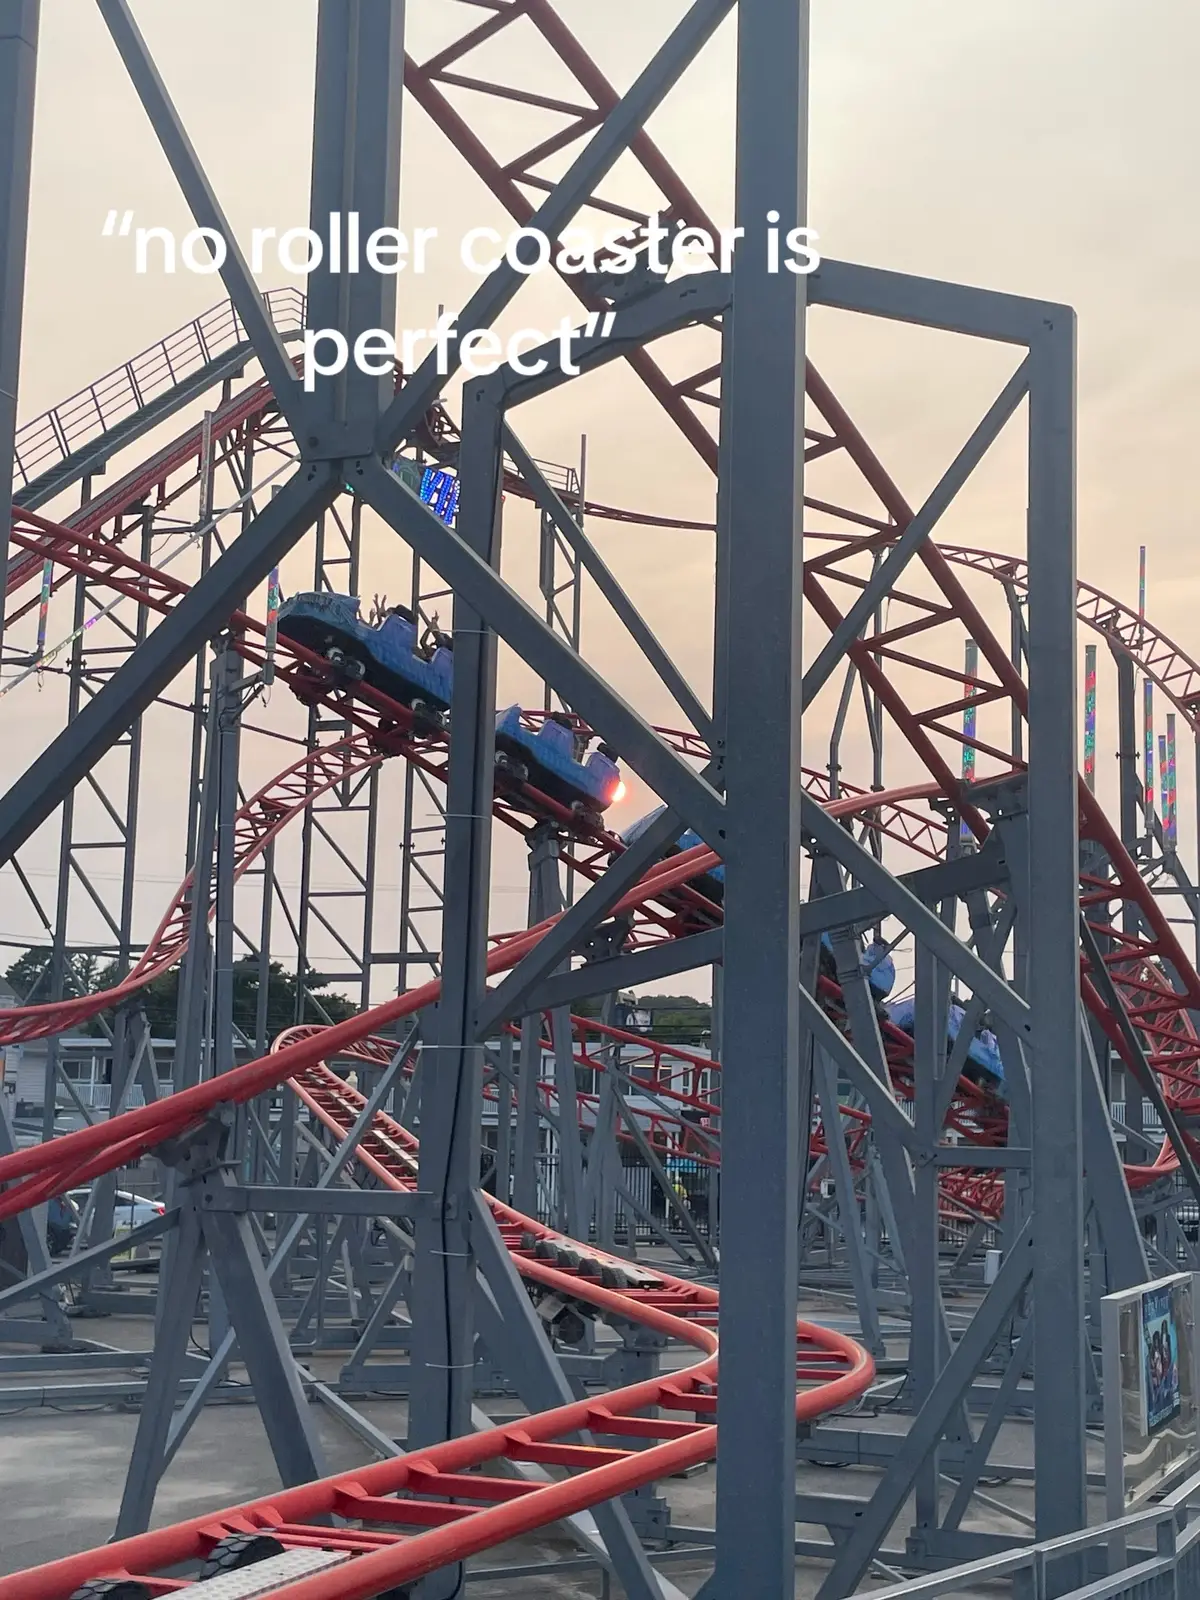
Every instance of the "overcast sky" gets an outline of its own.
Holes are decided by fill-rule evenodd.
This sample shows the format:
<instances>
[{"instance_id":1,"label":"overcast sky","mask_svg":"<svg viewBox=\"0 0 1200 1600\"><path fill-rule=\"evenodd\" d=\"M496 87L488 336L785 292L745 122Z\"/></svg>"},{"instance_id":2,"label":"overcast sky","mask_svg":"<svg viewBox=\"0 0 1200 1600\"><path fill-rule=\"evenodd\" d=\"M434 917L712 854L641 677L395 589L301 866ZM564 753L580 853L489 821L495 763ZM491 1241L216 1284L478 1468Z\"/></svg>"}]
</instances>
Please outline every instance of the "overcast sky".
<instances>
[{"instance_id":1,"label":"overcast sky","mask_svg":"<svg viewBox=\"0 0 1200 1600\"><path fill-rule=\"evenodd\" d=\"M1197 307L1200 12L1182 0L1146 0L1136 8L1106 0L1010 0L1002 7L937 0L814 0L811 220L828 255L1071 303L1080 315L1080 575L1135 601L1138 545L1149 547L1151 614L1193 649L1200 574L1192 483L1200 324ZM99 237L106 211L132 209L139 224L187 229L187 214L95 9L83 0L47 0L44 12L20 414L26 419L121 362L222 297L214 279L132 275L129 245ZM142 0L134 8L237 234L306 222L315 6L311 0ZM930 489L1014 363L991 349L814 314L811 346L825 374L914 504ZM711 515L712 479L627 372L613 369L529 409L520 429L539 458L573 462L586 431L592 496L681 517ZM707 536L596 528L594 534L696 684L708 690L711 545ZM723 28L655 119L652 132L717 220L731 221L733 22ZM405 227L436 226L448 242L470 226L501 223L500 208L412 103L406 114L402 210ZM617 86L624 89L686 7L682 0L558 0L557 7ZM965 543L1020 549L1024 499L1019 430L1014 428L945 530ZM461 68L554 95L567 87L517 28ZM507 159L560 124L554 118L458 93L456 102ZM401 280L401 325L424 325L440 302L457 309L475 285L448 250L426 277ZM483 14L455 0L411 0L410 47L421 59ZM669 704L598 619L590 649L652 718L670 717ZM526 289L505 325L550 325L573 306L560 286L538 280ZM5 706L12 748L34 750L46 727L45 705ZM393 536L373 531L364 589L395 574ZM648 200L645 180L622 166L606 192L631 204ZM1111 768L1112 718L1102 682L1100 760Z\"/></svg>"}]
</instances>

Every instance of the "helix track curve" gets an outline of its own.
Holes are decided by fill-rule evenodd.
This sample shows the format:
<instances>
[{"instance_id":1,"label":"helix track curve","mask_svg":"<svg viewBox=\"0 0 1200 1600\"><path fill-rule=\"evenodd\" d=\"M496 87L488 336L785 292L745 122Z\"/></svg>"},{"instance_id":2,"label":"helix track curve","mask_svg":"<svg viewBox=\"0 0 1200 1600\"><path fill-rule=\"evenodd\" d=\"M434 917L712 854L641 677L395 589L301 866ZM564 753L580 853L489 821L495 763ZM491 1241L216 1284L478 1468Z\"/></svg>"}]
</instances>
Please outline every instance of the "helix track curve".
<instances>
[{"instance_id":1,"label":"helix track curve","mask_svg":"<svg viewBox=\"0 0 1200 1600\"><path fill-rule=\"evenodd\" d=\"M585 1306L591 1315L648 1329L699 1352L701 1360L658 1377L464 1438L456 1439L133 1538L0 1580L0 1600L62 1600L92 1578L117 1578L144 1584L148 1596L169 1592L156 1581L164 1570L202 1559L232 1534L268 1536L281 1551L311 1548L344 1555L346 1562L323 1574L281 1583L260 1593L284 1600L362 1600L629 1491L712 1459L717 1448L717 1291L608 1256L487 1197L488 1213L525 1282ZM797 1421L804 1421L848 1405L864 1391L875 1373L871 1357L849 1338L802 1321L797 1323ZM358 1162L381 1187L404 1191L416 1189L418 1142L400 1123L378 1111L355 1149ZM350 1132L366 1102L364 1097L319 1061L291 1076L287 1084L315 1118L340 1139ZM563 1478L539 1485L500 1475L507 1464L533 1462L566 1470ZM371 1051L350 1045L339 1054L370 1061ZM275 1054L288 1055L289 1034L283 1034Z\"/></svg>"}]
</instances>

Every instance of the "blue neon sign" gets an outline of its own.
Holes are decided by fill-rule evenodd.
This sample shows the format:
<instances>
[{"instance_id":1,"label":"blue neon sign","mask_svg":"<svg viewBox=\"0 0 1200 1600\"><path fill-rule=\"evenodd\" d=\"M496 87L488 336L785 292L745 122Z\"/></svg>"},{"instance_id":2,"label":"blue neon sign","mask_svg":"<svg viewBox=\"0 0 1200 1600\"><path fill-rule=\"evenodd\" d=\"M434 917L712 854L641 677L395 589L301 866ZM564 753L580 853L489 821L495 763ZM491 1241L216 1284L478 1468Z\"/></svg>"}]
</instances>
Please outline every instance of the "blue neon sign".
<instances>
[{"instance_id":1,"label":"blue neon sign","mask_svg":"<svg viewBox=\"0 0 1200 1600\"><path fill-rule=\"evenodd\" d=\"M457 476L440 467L429 467L424 471L420 491L420 499L433 509L436 515L448 525L453 526L456 518L459 496L459 481Z\"/></svg>"}]
</instances>

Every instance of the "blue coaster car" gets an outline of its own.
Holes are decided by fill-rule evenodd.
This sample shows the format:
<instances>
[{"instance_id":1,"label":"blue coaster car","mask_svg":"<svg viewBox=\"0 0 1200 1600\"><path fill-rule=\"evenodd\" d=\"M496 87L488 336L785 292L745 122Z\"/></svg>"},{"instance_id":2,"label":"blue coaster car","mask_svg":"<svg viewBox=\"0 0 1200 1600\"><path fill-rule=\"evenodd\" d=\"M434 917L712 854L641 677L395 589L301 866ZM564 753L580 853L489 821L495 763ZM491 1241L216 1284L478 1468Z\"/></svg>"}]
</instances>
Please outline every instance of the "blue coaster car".
<instances>
[{"instance_id":1,"label":"blue coaster car","mask_svg":"<svg viewBox=\"0 0 1200 1600\"><path fill-rule=\"evenodd\" d=\"M515 705L496 715L496 766L517 781L526 782L564 806L601 814L617 798L623 786L615 753L603 743L583 761L581 744L570 717L563 713L551 713L536 732L522 725L520 707Z\"/></svg>"},{"instance_id":2,"label":"blue coaster car","mask_svg":"<svg viewBox=\"0 0 1200 1600\"><path fill-rule=\"evenodd\" d=\"M689 880L689 884L705 897L718 904L723 901L725 872L723 864L719 863L708 872ZM660 806L634 823L621 835L622 841L626 846L633 844L645 831L648 826L661 815L665 808ZM664 849L664 856L670 856L690 849L704 842L694 830L688 828L676 842Z\"/></svg>"},{"instance_id":3,"label":"blue coaster car","mask_svg":"<svg viewBox=\"0 0 1200 1600\"><path fill-rule=\"evenodd\" d=\"M964 1076L997 1094L1003 1094L1005 1073L998 1043L994 1034L988 1028L980 1028L973 1037L968 1048ZM890 1020L910 1036L914 1033L914 1002L911 997L894 1003L886 1008ZM951 1003L947 1019L947 1034L951 1045L956 1040L965 1014L964 1007Z\"/></svg>"},{"instance_id":4,"label":"blue coaster car","mask_svg":"<svg viewBox=\"0 0 1200 1600\"><path fill-rule=\"evenodd\" d=\"M896 974L894 960L886 945L873 941L864 952L862 960L872 990L878 998L883 999L889 994L894 986Z\"/></svg>"},{"instance_id":5,"label":"blue coaster car","mask_svg":"<svg viewBox=\"0 0 1200 1600\"><path fill-rule=\"evenodd\" d=\"M446 635L440 635L429 659L420 649L416 623L407 607L392 607L377 627L364 623L359 614L360 602L358 597L323 593L301 593L284 602L278 613L279 635L322 655L350 682L364 681L396 701L439 719L450 709L453 673L452 643Z\"/></svg>"},{"instance_id":6,"label":"blue coaster car","mask_svg":"<svg viewBox=\"0 0 1200 1600\"><path fill-rule=\"evenodd\" d=\"M891 990L895 981L895 968L893 959L886 945L873 942L860 956L861 965L867 976L872 995L877 1003L883 1000ZM831 935L825 931L821 937L821 968L823 975L837 982L837 970Z\"/></svg>"}]
</instances>

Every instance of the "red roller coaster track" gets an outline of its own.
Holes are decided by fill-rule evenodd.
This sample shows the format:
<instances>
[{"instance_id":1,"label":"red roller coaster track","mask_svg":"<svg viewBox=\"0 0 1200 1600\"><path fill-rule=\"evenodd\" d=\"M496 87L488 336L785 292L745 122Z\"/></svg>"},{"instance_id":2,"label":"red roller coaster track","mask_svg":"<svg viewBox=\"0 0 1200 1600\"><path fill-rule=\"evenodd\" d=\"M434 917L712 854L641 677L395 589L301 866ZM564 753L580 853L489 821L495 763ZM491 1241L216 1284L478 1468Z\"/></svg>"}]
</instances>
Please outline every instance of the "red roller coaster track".
<instances>
[{"instance_id":1,"label":"red roller coaster track","mask_svg":"<svg viewBox=\"0 0 1200 1600\"><path fill-rule=\"evenodd\" d=\"M91 1577L136 1574L154 1593L169 1594L175 1583L142 1574L203 1555L231 1531L269 1527L282 1544L345 1550L360 1566L331 1579L313 1578L280 1588L292 1600L367 1597L385 1583L410 1579L713 1455L716 1429L709 1424L671 1425L639 1413L660 1408L710 1419L715 1413L715 1292L662 1275L636 1272L615 1289L594 1281L603 1265L628 1276L628 1266L581 1247L579 1263L546 1265L532 1253L539 1241L570 1242L497 1202L492 1211L522 1275L594 1306L599 1312L650 1327L700 1348L707 1358L695 1367L528 1420L299 1489L0 1580L0 1598L60 1600ZM134 1155L201 1123L221 1106L239 1104L286 1080L326 1125L346 1132L365 1103L322 1064L323 1057L351 1053L379 1029L434 1002L441 987L436 981L333 1028L282 1038L270 1055L161 1103L0 1160L0 1183L15 1183L0 1196L0 1218L133 1159ZM797 1396L797 1417L814 1416L849 1402L870 1383L874 1364L855 1342L806 1324L797 1324L797 1378L807 1386ZM390 1187L408 1187L415 1181L415 1141L394 1121L380 1115L359 1146L358 1159ZM535 1460L581 1470L544 1490L499 1490L467 1470L505 1459ZM618 914L673 889L717 863L714 853L701 846L655 868L616 906ZM490 975L509 969L554 925L551 920L498 943L487 960ZM312 1523L330 1512L367 1523L427 1529L415 1535L318 1531ZM632 1451L565 1442L580 1431L660 1441ZM439 1513L437 1495L460 1503ZM460 1504L467 1497L485 1502L477 1512Z\"/></svg>"},{"instance_id":2,"label":"red roller coaster track","mask_svg":"<svg viewBox=\"0 0 1200 1600\"><path fill-rule=\"evenodd\" d=\"M300 758L247 801L236 816L236 872L241 875L285 824L344 778L392 755L402 755L436 778L445 775L445 736L416 730L410 712L365 685L355 685L353 693L329 683L327 665L312 653L283 641L277 671L305 701L322 700L358 728L355 734ZM1104 906L1124 896L1122 882L1088 876L1081 882L1081 899L1097 930L1110 940L1108 964L1172 1100L1183 1110L1196 1093L1195 1066L1200 1053L1186 1006L1156 964L1165 946L1118 931ZM29 553L34 566L50 561L163 613L188 591L185 582L128 556L116 546L26 512L17 514L12 542ZM184 882L146 950L125 980L113 990L0 1013L0 1043L17 1042L50 1035L81 1023L132 994L181 957L186 947L191 881ZM814 772L805 774L806 785L834 814L860 814L879 831L936 860L945 825L905 803L935 796L956 783L947 765L938 760L935 782L881 794L858 790L829 802L827 779ZM919 611L920 623L905 622L854 647L876 685L887 681L880 662L895 653L893 641L946 620L945 610L901 594L898 599ZM683 914L641 907L640 935L683 933L695 925L687 911L718 921L720 911L684 885L675 896L692 897ZM1002 1191L999 1179L948 1172L944 1192L986 1214L996 1215ZM965 1082L951 1114L962 1136L975 1142L1002 1137L1002 1122L988 1115L980 1132L980 1091ZM257 620L239 612L231 621L238 648L251 662L262 663L265 629ZM911 1040L893 1029L888 1051L897 1088L909 1093ZM587 875L594 878L621 842L601 832L586 839L596 853L572 861ZM1178 1162L1166 1144L1154 1166L1129 1168L1130 1184L1138 1188L1171 1174ZM1127 1053L1125 1036L1085 976L1084 996L1118 1049ZM1125 881L1134 883L1136 903L1158 915L1157 903L1126 856ZM702 759L707 752L695 735L660 730L680 752ZM513 795L496 800L497 816L522 830L527 822ZM578 819L528 789L525 797L577 833ZM1000 570L984 563L981 570L1013 581L1021 564L1004 557ZM912 720L918 727L961 708L964 699ZM826 576L839 576L827 554L811 564ZM824 617L833 628L838 614L822 591ZM898 720L909 713L889 686ZM1116 840L1093 804L1106 837L1106 847ZM940 681L952 675L940 668L929 668Z\"/></svg>"},{"instance_id":3,"label":"red roller coaster track","mask_svg":"<svg viewBox=\"0 0 1200 1600\"><path fill-rule=\"evenodd\" d=\"M90 1578L119 1577L143 1583L151 1595L168 1594L177 1584L159 1574L205 1556L231 1533L269 1533L283 1549L309 1548L344 1553L347 1562L328 1573L280 1584L273 1592L292 1600L361 1600L713 1457L716 1449L718 1296L715 1290L631 1265L574 1242L490 1198L491 1214L522 1278L593 1308L593 1315L645 1327L700 1352L703 1359L689 1367L588 1400L273 1495L0 1580L0 1600L62 1600ZM797 1325L797 1420L809 1419L846 1405L863 1392L874 1374L873 1361L853 1340L800 1321ZM417 1181L417 1142L400 1124L379 1111L357 1147L358 1163L385 1188L413 1190ZM289 1084L316 1119L340 1139L350 1131L366 1100L321 1063L296 1072ZM560 1480L538 1485L498 1474L503 1465L530 1462L565 1470ZM355 1525L331 1529L330 1515ZM278 1055L289 1054L285 1035Z\"/></svg>"},{"instance_id":4,"label":"red roller coaster track","mask_svg":"<svg viewBox=\"0 0 1200 1600\"><path fill-rule=\"evenodd\" d=\"M408 711L367 686L357 685L353 694L329 684L326 665L315 654L284 643L277 669L303 699L331 704L359 730L338 743L306 754L261 789L237 813L236 872L240 876L285 824L344 778L397 753L439 778L445 771L445 735L420 733ZM1185 1111L1196 1092L1195 1065L1199 1052L1188 1011L1155 963L1163 949L1152 941L1117 932L1110 915L1097 922L1096 910L1116 898L1113 880L1089 877L1081 884L1081 898L1097 929L1111 940L1108 964L1173 1102ZM162 613L188 592L185 582L126 555L119 547L29 513L17 513L13 543L28 552L33 567L50 560ZM0 1013L0 1042L11 1043L50 1035L81 1023L130 996L181 957L186 946L192 884L184 882L144 954L123 982L109 991ZM806 786L836 814L862 814L884 833L936 859L940 822L912 810L904 802L938 793L953 777L943 763L936 783L883 794L858 791L829 803L827 783L820 774L806 773ZM952 1172L945 1175L944 1194L983 1214L996 1215L1003 1195L999 1179ZM963 1136L973 1141L1003 1137L995 1116L985 1117L986 1135L981 1134L979 1091L964 1083L951 1115ZM909 621L855 647L879 683L886 681L881 664L898 632L910 637L917 628ZM256 620L240 612L231 621L240 651L251 661L261 663L265 630ZM888 1043L894 1081L902 1093L909 1092L911 1041L897 1029ZM1172 1173L1178 1161L1166 1144L1154 1166L1129 1168L1131 1186L1142 1187ZM619 845L617 838L601 832L588 840L599 853L574 863L592 878ZM1128 1051L1124 1035L1085 977L1085 998L1122 1054ZM688 916L664 918L661 910L648 916L659 936L688 930ZM694 735L661 730L682 753L702 758L706 752ZM511 795L496 798L497 815L514 827L527 825ZM541 810L577 831L578 821L544 797L527 792ZM945 620L943 609L900 595L922 612L921 629ZM713 921L720 912L685 886L677 892ZM982 562L989 575L1017 579L1020 565L1006 557L999 568ZM1158 906L1127 857L1127 871L1136 881L1139 905ZM836 573L828 554L813 563L825 575ZM941 718L966 702L957 701L936 711ZM831 600L823 614L836 627ZM929 714L914 723L935 721ZM935 667L939 679L950 675Z\"/></svg>"}]
</instances>

